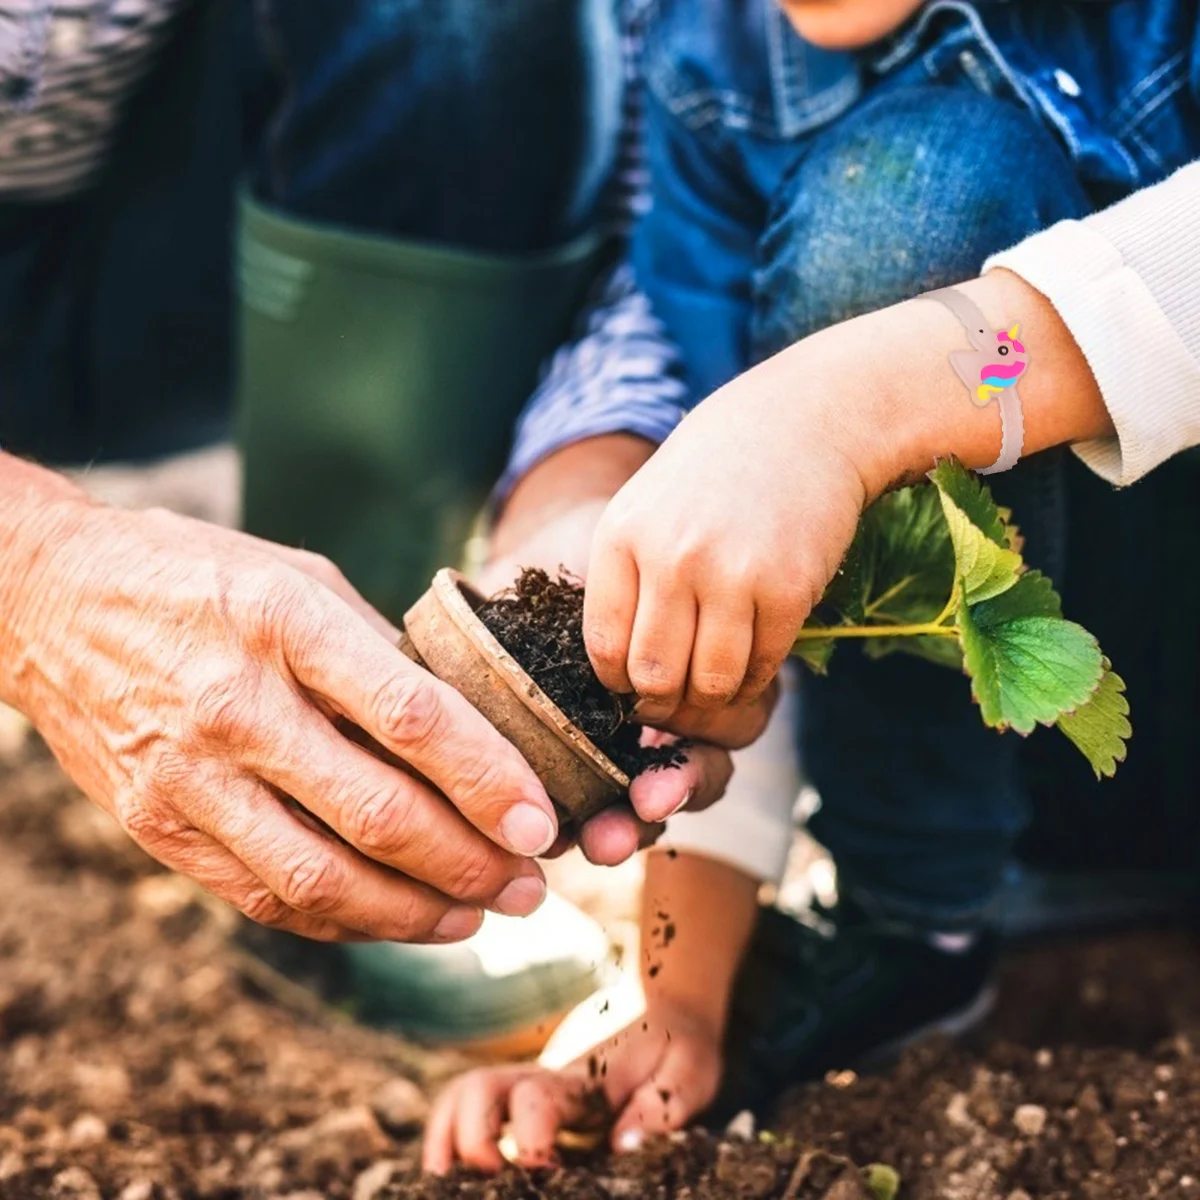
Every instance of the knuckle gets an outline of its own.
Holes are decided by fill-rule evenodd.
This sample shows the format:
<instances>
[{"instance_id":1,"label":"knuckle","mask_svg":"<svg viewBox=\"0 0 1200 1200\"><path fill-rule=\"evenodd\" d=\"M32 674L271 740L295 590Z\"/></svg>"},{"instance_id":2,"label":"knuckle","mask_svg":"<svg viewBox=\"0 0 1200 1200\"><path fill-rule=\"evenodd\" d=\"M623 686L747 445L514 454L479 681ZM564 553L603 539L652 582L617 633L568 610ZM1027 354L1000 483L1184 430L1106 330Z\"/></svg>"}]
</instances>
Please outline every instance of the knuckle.
<instances>
[{"instance_id":1,"label":"knuckle","mask_svg":"<svg viewBox=\"0 0 1200 1200\"><path fill-rule=\"evenodd\" d=\"M199 687L190 706L190 728L198 740L209 743L238 744L248 741L252 735L257 695L260 680L258 670L248 666L223 666L211 674L210 678Z\"/></svg>"},{"instance_id":2,"label":"knuckle","mask_svg":"<svg viewBox=\"0 0 1200 1200\"><path fill-rule=\"evenodd\" d=\"M445 894L461 900L490 900L499 890L493 861L486 851L472 851L462 855L443 872L437 883L438 889Z\"/></svg>"},{"instance_id":3,"label":"knuckle","mask_svg":"<svg viewBox=\"0 0 1200 1200\"><path fill-rule=\"evenodd\" d=\"M473 808L482 803L494 802L498 805L510 803L514 790L514 775L510 754L500 753L493 756L481 756L456 764L457 785L455 792L457 803Z\"/></svg>"},{"instance_id":4,"label":"knuckle","mask_svg":"<svg viewBox=\"0 0 1200 1200\"><path fill-rule=\"evenodd\" d=\"M375 712L380 730L391 743L416 752L436 746L445 733L445 709L430 679L417 671L397 675L381 690L376 699Z\"/></svg>"},{"instance_id":5,"label":"knuckle","mask_svg":"<svg viewBox=\"0 0 1200 1200\"><path fill-rule=\"evenodd\" d=\"M274 928L282 927L288 924L293 915L288 905L266 887L258 887L244 894L236 906L246 917L258 924Z\"/></svg>"},{"instance_id":6,"label":"knuckle","mask_svg":"<svg viewBox=\"0 0 1200 1200\"><path fill-rule=\"evenodd\" d=\"M367 790L349 806L342 824L343 831L348 840L367 856L379 860L392 860L402 857L412 845L414 792L396 787Z\"/></svg>"},{"instance_id":7,"label":"knuckle","mask_svg":"<svg viewBox=\"0 0 1200 1200\"><path fill-rule=\"evenodd\" d=\"M279 897L289 908L316 915L323 915L337 907L344 895L344 883L342 872L333 855L319 850L306 849L283 868Z\"/></svg>"}]
</instances>

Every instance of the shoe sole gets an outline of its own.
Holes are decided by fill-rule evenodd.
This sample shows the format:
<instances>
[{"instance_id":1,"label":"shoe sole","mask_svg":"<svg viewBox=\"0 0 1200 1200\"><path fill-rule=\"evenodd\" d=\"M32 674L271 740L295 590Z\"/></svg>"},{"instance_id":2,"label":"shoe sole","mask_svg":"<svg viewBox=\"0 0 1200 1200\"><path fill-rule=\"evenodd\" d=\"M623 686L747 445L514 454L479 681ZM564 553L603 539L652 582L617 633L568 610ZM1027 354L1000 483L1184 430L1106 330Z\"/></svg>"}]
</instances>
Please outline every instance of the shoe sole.
<instances>
[{"instance_id":1,"label":"shoe sole","mask_svg":"<svg viewBox=\"0 0 1200 1200\"><path fill-rule=\"evenodd\" d=\"M907 1050L932 1037L941 1036L957 1039L981 1024L995 1006L999 990L996 984L988 983L970 1004L963 1008L918 1028L903 1036L876 1048L855 1062L855 1068L870 1071L880 1070L892 1066Z\"/></svg>"}]
</instances>

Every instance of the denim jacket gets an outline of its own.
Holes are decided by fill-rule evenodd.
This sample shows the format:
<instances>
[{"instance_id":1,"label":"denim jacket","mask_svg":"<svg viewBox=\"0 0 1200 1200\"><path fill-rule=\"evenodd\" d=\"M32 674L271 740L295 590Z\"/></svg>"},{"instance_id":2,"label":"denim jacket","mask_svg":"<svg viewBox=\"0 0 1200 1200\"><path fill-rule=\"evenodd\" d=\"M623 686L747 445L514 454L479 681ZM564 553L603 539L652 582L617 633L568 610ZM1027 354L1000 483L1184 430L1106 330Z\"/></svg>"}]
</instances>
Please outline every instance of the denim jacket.
<instances>
[{"instance_id":1,"label":"denim jacket","mask_svg":"<svg viewBox=\"0 0 1200 1200\"><path fill-rule=\"evenodd\" d=\"M1005 0L972 4L954 0L934 0L884 42L856 54L821 50L802 41L773 0L659 0L647 43L648 147L655 197L653 211L637 235L634 252L639 281L683 350L696 400L745 368L750 279L768 205L802 142L834 122L868 92L901 71L940 82L961 82L1026 105L1056 133L1075 165L1081 182L1098 207L1159 180L1200 153L1200 14L1196 0L1128 0L1063 3Z\"/></svg>"}]
</instances>

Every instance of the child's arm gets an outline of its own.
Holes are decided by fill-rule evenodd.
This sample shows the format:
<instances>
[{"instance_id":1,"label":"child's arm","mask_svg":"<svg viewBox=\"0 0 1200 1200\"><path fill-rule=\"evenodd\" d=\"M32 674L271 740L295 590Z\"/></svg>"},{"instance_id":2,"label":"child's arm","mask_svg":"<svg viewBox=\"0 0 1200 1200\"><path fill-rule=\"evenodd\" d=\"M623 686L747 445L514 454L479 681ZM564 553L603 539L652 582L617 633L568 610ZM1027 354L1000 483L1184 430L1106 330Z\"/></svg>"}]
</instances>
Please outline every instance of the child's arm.
<instances>
[{"instance_id":1,"label":"child's arm","mask_svg":"<svg viewBox=\"0 0 1200 1200\"><path fill-rule=\"evenodd\" d=\"M647 1003L644 1015L561 1071L529 1066L485 1068L456 1079L438 1099L427 1125L423 1157L424 1169L443 1174L457 1161L488 1171L503 1166L497 1143L506 1124L517 1148L519 1163L532 1167L554 1162L558 1131L586 1122L590 1111L589 1094L600 1091L617 1116L612 1135L615 1149L633 1149L647 1133L680 1128L715 1096L721 1073L721 1045L734 974L752 928L756 910L757 881L735 868L698 855L655 851L648 861L643 914L643 978Z\"/></svg>"},{"instance_id":2,"label":"child's arm","mask_svg":"<svg viewBox=\"0 0 1200 1200\"><path fill-rule=\"evenodd\" d=\"M918 478L938 457L954 454L970 467L993 463L1001 444L998 407L974 407L947 359L963 347L963 328L942 306L918 298L821 331L752 369L699 405L609 506L594 543L585 619L589 650L601 679L613 690L640 692L644 718L666 723L682 700L704 707L752 697L767 685L846 551L863 507L896 482ZM1129 484L1175 453L1200 443L1200 305L1193 285L1200 262L1200 167L1198 162L1102 213L1045 230L992 260L986 274L961 286L995 326L1018 321L1033 365L1021 384L1026 453L1073 443L1086 463L1112 483Z\"/></svg>"},{"instance_id":3,"label":"child's arm","mask_svg":"<svg viewBox=\"0 0 1200 1200\"><path fill-rule=\"evenodd\" d=\"M997 407L977 408L949 364L949 355L963 346L963 327L942 305L916 299L822 330L745 373L693 410L645 467L612 500L596 533L586 600L585 631L594 665L606 686L644 697L638 713L650 721L667 722L682 702L705 708L755 696L770 682L846 552L864 507L898 481L918 478L940 456L955 454L970 468L994 462L1001 442ZM1111 434L1114 427L1086 358L1052 304L1020 277L1000 269L961 287L995 324L1018 321L1035 364L1021 387L1026 429L1025 452Z\"/></svg>"}]
</instances>

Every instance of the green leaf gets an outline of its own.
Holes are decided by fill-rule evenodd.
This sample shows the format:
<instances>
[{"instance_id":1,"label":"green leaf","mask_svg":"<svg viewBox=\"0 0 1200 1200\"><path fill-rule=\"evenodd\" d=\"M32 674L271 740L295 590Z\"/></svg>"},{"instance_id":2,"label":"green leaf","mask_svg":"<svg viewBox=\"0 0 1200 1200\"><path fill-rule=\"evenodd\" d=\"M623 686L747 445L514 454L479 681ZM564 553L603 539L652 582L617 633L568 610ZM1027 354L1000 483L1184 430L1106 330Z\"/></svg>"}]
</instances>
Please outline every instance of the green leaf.
<instances>
[{"instance_id":1,"label":"green leaf","mask_svg":"<svg viewBox=\"0 0 1200 1200\"><path fill-rule=\"evenodd\" d=\"M998 728L1012 728L1022 734L1029 734L1037 724L1050 724L1087 703L1097 690L1103 671L1103 658L1095 638L1087 630L1056 615L1059 600L1043 575L1031 571L999 597L959 608L957 619L964 652L964 665L972 681L972 690L986 724Z\"/></svg>"},{"instance_id":2,"label":"green leaf","mask_svg":"<svg viewBox=\"0 0 1200 1200\"><path fill-rule=\"evenodd\" d=\"M1130 710L1123 680L1112 671L1110 661L1103 659L1103 674L1099 686L1089 701L1058 718L1057 726L1085 756L1099 778L1114 776L1118 763L1126 758L1126 740L1131 736L1132 728L1128 716Z\"/></svg>"},{"instance_id":3,"label":"green leaf","mask_svg":"<svg viewBox=\"0 0 1200 1200\"><path fill-rule=\"evenodd\" d=\"M864 1182L874 1200L895 1200L901 1186L901 1177L895 1168L883 1163L871 1163L863 1169Z\"/></svg>"},{"instance_id":4,"label":"green leaf","mask_svg":"<svg viewBox=\"0 0 1200 1200\"><path fill-rule=\"evenodd\" d=\"M956 571L963 585L963 594L968 604L986 600L1002 593L1014 585L1023 567L1021 555L1010 547L1009 530L989 491L954 460L940 462L930 474L943 508L956 560Z\"/></svg>"},{"instance_id":5,"label":"green leaf","mask_svg":"<svg viewBox=\"0 0 1200 1200\"><path fill-rule=\"evenodd\" d=\"M826 592L823 604L832 623L867 624L907 624L933 620L941 611L953 588L955 560L947 526L936 491L928 486L903 488L887 494L866 510L853 545Z\"/></svg>"},{"instance_id":6,"label":"green leaf","mask_svg":"<svg viewBox=\"0 0 1200 1200\"><path fill-rule=\"evenodd\" d=\"M828 663L836 644L833 638L806 637L796 639L791 654L806 664L815 674L823 675L827 674ZM804 629L824 628L817 621L811 620L805 624Z\"/></svg>"},{"instance_id":7,"label":"green leaf","mask_svg":"<svg viewBox=\"0 0 1200 1200\"><path fill-rule=\"evenodd\" d=\"M989 489L978 476L968 470L955 458L949 457L939 461L928 477L941 495L948 497L988 539L1001 546L1009 546L1011 533L1016 532L1009 524L1011 512L995 503Z\"/></svg>"}]
</instances>

